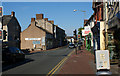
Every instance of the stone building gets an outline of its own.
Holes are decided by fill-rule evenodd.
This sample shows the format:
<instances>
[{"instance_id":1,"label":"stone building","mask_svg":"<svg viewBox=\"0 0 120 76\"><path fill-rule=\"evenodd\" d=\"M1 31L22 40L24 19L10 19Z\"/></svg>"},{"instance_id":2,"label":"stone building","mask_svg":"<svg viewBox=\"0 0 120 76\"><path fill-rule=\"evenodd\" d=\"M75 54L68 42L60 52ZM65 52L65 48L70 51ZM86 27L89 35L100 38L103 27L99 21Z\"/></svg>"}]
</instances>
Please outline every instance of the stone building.
<instances>
[{"instance_id":1,"label":"stone building","mask_svg":"<svg viewBox=\"0 0 120 76\"><path fill-rule=\"evenodd\" d=\"M59 27L57 26L59 25L55 25L54 28L54 34L55 38L57 41L57 46L64 46L66 43L66 39L65 38L66 34L65 36L65 30L64 30Z\"/></svg>"},{"instance_id":2,"label":"stone building","mask_svg":"<svg viewBox=\"0 0 120 76\"><path fill-rule=\"evenodd\" d=\"M14 13L12 10L11 15L4 15L3 18L3 27L2 25L3 33L3 47L4 45L4 44L10 47L16 47L20 48L20 36L21 28L19 23L16 17L15 16L15 11Z\"/></svg>"},{"instance_id":3,"label":"stone building","mask_svg":"<svg viewBox=\"0 0 120 76\"><path fill-rule=\"evenodd\" d=\"M54 25L54 21L52 20L53 21L48 21L48 18L44 18L44 15L42 14L36 14L36 20L35 18L31 18L31 24L27 27L29 28L25 29L22 33L21 31L21 49L33 49L46 50L60 46L57 44L61 44L62 47L62 43L64 40L63 41L64 37L63 38L65 31L62 31L64 30L59 28L60 29L58 33L57 29L58 30L58 26L56 30L55 26L56 28L56 25ZM59 38L61 39L59 42Z\"/></svg>"}]
</instances>

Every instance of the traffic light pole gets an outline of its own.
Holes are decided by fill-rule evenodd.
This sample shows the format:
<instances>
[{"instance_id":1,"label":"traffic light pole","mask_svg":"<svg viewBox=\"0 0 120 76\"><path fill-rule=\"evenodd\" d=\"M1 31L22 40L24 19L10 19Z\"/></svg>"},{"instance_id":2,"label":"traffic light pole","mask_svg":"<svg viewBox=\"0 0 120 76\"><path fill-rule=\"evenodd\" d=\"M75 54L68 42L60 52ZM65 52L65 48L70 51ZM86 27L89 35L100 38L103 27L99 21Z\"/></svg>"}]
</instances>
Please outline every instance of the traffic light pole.
<instances>
[{"instance_id":1,"label":"traffic light pole","mask_svg":"<svg viewBox=\"0 0 120 76\"><path fill-rule=\"evenodd\" d=\"M3 12L3 8L4 7L0 6L0 67L2 67L2 41L3 37L2 24L2 20ZM0 68L0 76L2 73L2 68Z\"/></svg>"},{"instance_id":2,"label":"traffic light pole","mask_svg":"<svg viewBox=\"0 0 120 76\"><path fill-rule=\"evenodd\" d=\"M73 30L74 35L73 33L74 37L74 38L75 50L77 56L77 36L76 32L77 34L76 28L74 32Z\"/></svg>"}]
</instances>

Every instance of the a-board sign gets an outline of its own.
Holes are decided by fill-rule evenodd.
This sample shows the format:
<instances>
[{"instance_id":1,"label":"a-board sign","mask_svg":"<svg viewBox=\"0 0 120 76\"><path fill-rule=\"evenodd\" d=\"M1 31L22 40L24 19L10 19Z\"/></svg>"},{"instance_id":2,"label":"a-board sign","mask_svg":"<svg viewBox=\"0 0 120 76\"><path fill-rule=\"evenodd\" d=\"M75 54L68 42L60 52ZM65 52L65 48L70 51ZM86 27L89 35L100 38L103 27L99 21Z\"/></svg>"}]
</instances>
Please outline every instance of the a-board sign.
<instances>
[{"instance_id":1,"label":"a-board sign","mask_svg":"<svg viewBox=\"0 0 120 76\"><path fill-rule=\"evenodd\" d=\"M97 70L104 69L108 69L109 70L110 69L110 65L109 52L108 50L97 50L96 53L96 66Z\"/></svg>"}]
</instances>

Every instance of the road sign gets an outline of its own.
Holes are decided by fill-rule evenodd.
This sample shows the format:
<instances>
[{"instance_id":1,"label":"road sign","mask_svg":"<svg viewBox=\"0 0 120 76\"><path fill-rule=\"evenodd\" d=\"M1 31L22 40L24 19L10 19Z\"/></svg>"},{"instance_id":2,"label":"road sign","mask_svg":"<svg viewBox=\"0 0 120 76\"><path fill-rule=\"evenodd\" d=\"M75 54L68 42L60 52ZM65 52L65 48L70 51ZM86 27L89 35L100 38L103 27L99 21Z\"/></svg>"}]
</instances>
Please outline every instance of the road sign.
<instances>
[{"instance_id":1,"label":"road sign","mask_svg":"<svg viewBox=\"0 0 120 76\"><path fill-rule=\"evenodd\" d=\"M97 50L96 53L96 66L97 70L106 69L110 70L108 69L110 69L110 65L109 52L108 50Z\"/></svg>"}]
</instances>

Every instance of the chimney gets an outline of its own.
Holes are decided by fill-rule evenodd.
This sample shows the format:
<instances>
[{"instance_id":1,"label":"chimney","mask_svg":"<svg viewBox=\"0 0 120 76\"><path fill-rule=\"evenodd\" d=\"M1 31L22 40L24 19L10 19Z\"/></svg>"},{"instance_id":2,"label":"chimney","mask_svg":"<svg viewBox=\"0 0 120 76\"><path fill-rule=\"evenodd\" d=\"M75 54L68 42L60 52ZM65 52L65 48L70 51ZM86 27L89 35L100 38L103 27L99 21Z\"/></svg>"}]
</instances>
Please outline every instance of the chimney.
<instances>
[{"instance_id":1,"label":"chimney","mask_svg":"<svg viewBox=\"0 0 120 76\"><path fill-rule=\"evenodd\" d=\"M34 22L35 20L35 18L31 18L31 22Z\"/></svg>"},{"instance_id":2,"label":"chimney","mask_svg":"<svg viewBox=\"0 0 120 76\"><path fill-rule=\"evenodd\" d=\"M40 20L43 19L43 14L36 14L36 20Z\"/></svg>"},{"instance_id":3,"label":"chimney","mask_svg":"<svg viewBox=\"0 0 120 76\"><path fill-rule=\"evenodd\" d=\"M48 21L48 18L44 18L45 21Z\"/></svg>"},{"instance_id":4,"label":"chimney","mask_svg":"<svg viewBox=\"0 0 120 76\"><path fill-rule=\"evenodd\" d=\"M11 13L12 18L13 17L15 17L15 12L13 10Z\"/></svg>"},{"instance_id":5,"label":"chimney","mask_svg":"<svg viewBox=\"0 0 120 76\"><path fill-rule=\"evenodd\" d=\"M52 24L54 24L54 21L52 19L51 21L47 21L50 22Z\"/></svg>"}]
</instances>

